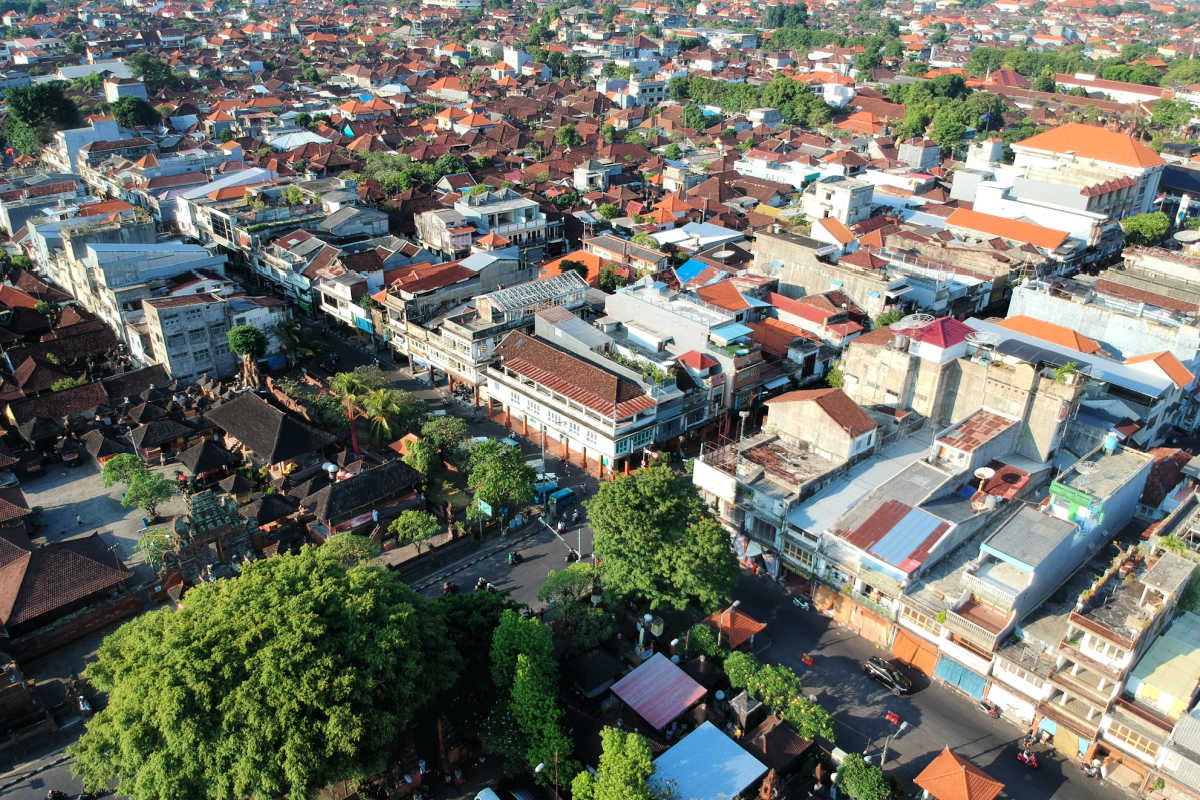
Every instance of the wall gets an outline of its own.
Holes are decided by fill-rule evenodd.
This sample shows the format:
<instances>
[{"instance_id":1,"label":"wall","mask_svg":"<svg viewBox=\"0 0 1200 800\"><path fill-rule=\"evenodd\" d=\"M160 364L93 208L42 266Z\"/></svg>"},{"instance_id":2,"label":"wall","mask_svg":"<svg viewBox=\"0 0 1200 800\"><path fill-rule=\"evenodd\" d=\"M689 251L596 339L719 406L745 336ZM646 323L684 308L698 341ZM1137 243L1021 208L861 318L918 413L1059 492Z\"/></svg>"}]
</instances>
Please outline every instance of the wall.
<instances>
[{"instance_id":1,"label":"wall","mask_svg":"<svg viewBox=\"0 0 1200 800\"><path fill-rule=\"evenodd\" d=\"M29 661L103 628L136 615L142 611L144 604L140 594L128 594L109 601L98 603L72 617L62 624L43 628L11 641L8 647L14 657L22 661Z\"/></svg>"},{"instance_id":2,"label":"wall","mask_svg":"<svg viewBox=\"0 0 1200 800\"><path fill-rule=\"evenodd\" d=\"M811 447L821 453L837 459L848 459L851 454L851 438L841 427L834 423L815 401L772 403L764 427L766 431L776 433L788 440L808 443Z\"/></svg>"}]
</instances>

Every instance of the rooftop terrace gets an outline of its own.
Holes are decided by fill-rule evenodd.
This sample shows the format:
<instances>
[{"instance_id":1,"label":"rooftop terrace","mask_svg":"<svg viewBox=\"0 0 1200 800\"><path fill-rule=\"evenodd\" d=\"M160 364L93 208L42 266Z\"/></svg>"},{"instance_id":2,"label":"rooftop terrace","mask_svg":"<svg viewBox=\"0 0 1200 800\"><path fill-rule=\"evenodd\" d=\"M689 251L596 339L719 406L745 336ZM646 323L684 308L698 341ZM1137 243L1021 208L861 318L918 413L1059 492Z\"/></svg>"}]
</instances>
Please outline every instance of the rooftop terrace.
<instances>
[{"instance_id":1,"label":"rooftop terrace","mask_svg":"<svg viewBox=\"0 0 1200 800\"><path fill-rule=\"evenodd\" d=\"M1102 448L1098 448L1080 459L1057 478L1055 483L1086 493L1099 500L1107 499L1124 486L1153 458L1147 454L1119 445L1113 453L1108 453Z\"/></svg>"}]
</instances>

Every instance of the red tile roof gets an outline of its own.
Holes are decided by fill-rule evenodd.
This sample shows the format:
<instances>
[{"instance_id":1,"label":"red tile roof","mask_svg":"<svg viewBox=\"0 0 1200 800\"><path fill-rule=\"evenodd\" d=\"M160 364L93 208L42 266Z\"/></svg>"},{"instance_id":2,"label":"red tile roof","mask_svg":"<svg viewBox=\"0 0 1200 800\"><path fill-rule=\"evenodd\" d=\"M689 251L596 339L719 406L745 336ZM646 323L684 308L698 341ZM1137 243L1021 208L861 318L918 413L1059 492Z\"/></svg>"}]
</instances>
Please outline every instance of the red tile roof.
<instances>
[{"instance_id":1,"label":"red tile roof","mask_svg":"<svg viewBox=\"0 0 1200 800\"><path fill-rule=\"evenodd\" d=\"M0 601L14 598L8 609L0 602L0 624L11 626L35 619L96 593L120 584L132 575L109 550L97 533L85 538L68 540L33 549L27 543L5 539L0 559L7 558L7 562L0 566Z\"/></svg>"},{"instance_id":2,"label":"red tile roof","mask_svg":"<svg viewBox=\"0 0 1200 800\"><path fill-rule=\"evenodd\" d=\"M954 754L946 745L943 750L914 780L915 784L939 800L994 800L1004 789L1004 784L993 779L980 769Z\"/></svg>"},{"instance_id":3,"label":"red tile roof","mask_svg":"<svg viewBox=\"0 0 1200 800\"><path fill-rule=\"evenodd\" d=\"M695 290L695 294L708 304L730 311L740 311L750 308L749 304L730 280L724 280Z\"/></svg>"},{"instance_id":4,"label":"red tile roof","mask_svg":"<svg viewBox=\"0 0 1200 800\"><path fill-rule=\"evenodd\" d=\"M875 429L878 424L839 388L826 388L824 389L800 390L785 393L767 401L767 406L792 402L814 402L840 427L853 438Z\"/></svg>"},{"instance_id":5,"label":"red tile roof","mask_svg":"<svg viewBox=\"0 0 1200 800\"><path fill-rule=\"evenodd\" d=\"M689 368L698 371L709 369L718 365L718 362L712 357L694 350L681 354L677 360Z\"/></svg>"},{"instance_id":6,"label":"red tile roof","mask_svg":"<svg viewBox=\"0 0 1200 800\"><path fill-rule=\"evenodd\" d=\"M1065 242L1069 233L1030 223L975 211L971 209L957 208L946 220L947 227L959 227L973 232L996 236L1015 242L1032 244L1047 250L1054 250Z\"/></svg>"},{"instance_id":7,"label":"red tile roof","mask_svg":"<svg viewBox=\"0 0 1200 800\"><path fill-rule=\"evenodd\" d=\"M1185 388L1195 380L1195 376L1172 354L1168 351L1157 352L1125 359L1125 363L1135 365L1139 364L1152 363L1158 367L1161 372L1180 388Z\"/></svg>"},{"instance_id":8,"label":"red tile roof","mask_svg":"<svg viewBox=\"0 0 1200 800\"><path fill-rule=\"evenodd\" d=\"M972 331L968 326L951 317L943 317L932 322L916 331L909 333L909 337L939 348L947 348L963 342Z\"/></svg>"}]
</instances>

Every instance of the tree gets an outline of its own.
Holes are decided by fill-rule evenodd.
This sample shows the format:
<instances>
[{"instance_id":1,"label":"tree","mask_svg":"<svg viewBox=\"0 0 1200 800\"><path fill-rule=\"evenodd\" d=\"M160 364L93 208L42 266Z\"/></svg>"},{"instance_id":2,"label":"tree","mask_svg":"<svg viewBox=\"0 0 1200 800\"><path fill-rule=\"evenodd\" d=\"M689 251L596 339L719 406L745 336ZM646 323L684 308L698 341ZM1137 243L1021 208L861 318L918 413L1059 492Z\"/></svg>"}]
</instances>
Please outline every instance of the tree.
<instances>
[{"instance_id":1,"label":"tree","mask_svg":"<svg viewBox=\"0 0 1200 800\"><path fill-rule=\"evenodd\" d=\"M601 733L602 750L599 762L598 777L586 770L579 772L571 782L571 795L574 800L653 800L654 796L647 783L655 768L652 762L652 751L646 739L636 732L626 732L616 728L605 726Z\"/></svg>"},{"instance_id":2,"label":"tree","mask_svg":"<svg viewBox=\"0 0 1200 800\"><path fill-rule=\"evenodd\" d=\"M416 422L424 412L425 404L413 394L402 390L379 387L371 389L354 400L365 416L369 424L369 434L374 445L380 446L395 439L415 426Z\"/></svg>"},{"instance_id":3,"label":"tree","mask_svg":"<svg viewBox=\"0 0 1200 800\"><path fill-rule=\"evenodd\" d=\"M929 128L928 136L944 148L952 148L964 140L966 133L966 127L960 119L957 112L948 108L944 108L935 114Z\"/></svg>"},{"instance_id":4,"label":"tree","mask_svg":"<svg viewBox=\"0 0 1200 800\"><path fill-rule=\"evenodd\" d=\"M9 116L33 128L37 128L45 122L61 128L77 127L82 121L78 108L63 92L67 84L61 81L51 81L44 83L36 83L29 86L9 88L4 94Z\"/></svg>"},{"instance_id":5,"label":"tree","mask_svg":"<svg viewBox=\"0 0 1200 800\"><path fill-rule=\"evenodd\" d=\"M767 28L796 27L802 27L807 24L808 16L808 9L805 3L790 5L775 5L769 6L763 16L763 26Z\"/></svg>"},{"instance_id":6,"label":"tree","mask_svg":"<svg viewBox=\"0 0 1200 800\"><path fill-rule=\"evenodd\" d=\"M751 685L761 665L755 657L751 654L740 651L733 651L725 660L724 669L731 686L737 689L744 689Z\"/></svg>"},{"instance_id":7,"label":"tree","mask_svg":"<svg viewBox=\"0 0 1200 800\"><path fill-rule=\"evenodd\" d=\"M130 484L135 476L147 474L149 469L140 457L132 453L119 453L106 461L102 468L102 474L105 488L109 488L115 483Z\"/></svg>"},{"instance_id":8,"label":"tree","mask_svg":"<svg viewBox=\"0 0 1200 800\"><path fill-rule=\"evenodd\" d=\"M588 266L582 262L570 259L565 259L559 264L560 273L572 271L576 273L586 281L588 273Z\"/></svg>"},{"instance_id":9,"label":"tree","mask_svg":"<svg viewBox=\"0 0 1200 800\"><path fill-rule=\"evenodd\" d=\"M611 143L615 140L616 131L615 126L609 123L604 123L601 127L600 132L603 139L606 143Z\"/></svg>"},{"instance_id":10,"label":"tree","mask_svg":"<svg viewBox=\"0 0 1200 800\"><path fill-rule=\"evenodd\" d=\"M174 88L179 84L179 80L166 62L161 59L144 52L138 52L126 57L125 62L136 77L142 80L149 94L157 94L169 88Z\"/></svg>"},{"instance_id":11,"label":"tree","mask_svg":"<svg viewBox=\"0 0 1200 800\"><path fill-rule=\"evenodd\" d=\"M886 800L892 796L891 787L882 769L865 760L859 753L848 753L837 769L839 783L848 795L856 800Z\"/></svg>"},{"instance_id":12,"label":"tree","mask_svg":"<svg viewBox=\"0 0 1200 800\"><path fill-rule=\"evenodd\" d=\"M603 8L601 14L602 18L605 23L611 24L620 11L618 6L614 3L608 3Z\"/></svg>"},{"instance_id":13,"label":"tree","mask_svg":"<svg viewBox=\"0 0 1200 800\"><path fill-rule=\"evenodd\" d=\"M143 509L149 517L155 517L157 506L172 497L175 493L175 488L171 481L159 474L146 472L133 474L121 503L125 507L138 507Z\"/></svg>"},{"instance_id":14,"label":"tree","mask_svg":"<svg viewBox=\"0 0 1200 800\"><path fill-rule=\"evenodd\" d=\"M661 464L603 484L586 504L595 537L594 549L603 567L604 584L618 595L647 603L653 608L665 606L681 609L694 602L706 609L716 608L728 599L738 575L738 566L726 533L713 521L690 478L674 473L669 467Z\"/></svg>"},{"instance_id":15,"label":"tree","mask_svg":"<svg viewBox=\"0 0 1200 800\"><path fill-rule=\"evenodd\" d=\"M111 112L119 125L130 128L155 126L159 121L160 117L156 109L145 100L138 97L127 96L120 98L111 105Z\"/></svg>"},{"instance_id":16,"label":"tree","mask_svg":"<svg viewBox=\"0 0 1200 800\"><path fill-rule=\"evenodd\" d=\"M308 360L316 356L319 351L318 343L309 335L305 331L301 323L288 319L276 324L273 333L279 344L280 349L286 356L289 362L294 365Z\"/></svg>"},{"instance_id":17,"label":"tree","mask_svg":"<svg viewBox=\"0 0 1200 800\"><path fill-rule=\"evenodd\" d=\"M1144 246L1151 244L1167 234L1170 228L1170 218L1163 212L1157 211L1137 215L1123 219L1121 223L1126 235L1127 244Z\"/></svg>"},{"instance_id":18,"label":"tree","mask_svg":"<svg viewBox=\"0 0 1200 800\"><path fill-rule=\"evenodd\" d=\"M382 770L398 739L423 706L456 679L458 656L446 646L443 617L406 585L379 566L348 566L322 546L247 564L239 577L196 586L185 595L178 610L160 609L135 618L106 638L85 674L108 699L72 750L73 768L91 791L107 790L114 780L117 792L138 800L181 797L227 800L277 797L312 798L328 784L366 779Z\"/></svg>"},{"instance_id":19,"label":"tree","mask_svg":"<svg viewBox=\"0 0 1200 800\"><path fill-rule=\"evenodd\" d=\"M321 547L322 557L334 560L348 568L354 566L366 563L379 554L382 548L378 542L369 538L348 533L341 533L331 536Z\"/></svg>"},{"instance_id":20,"label":"tree","mask_svg":"<svg viewBox=\"0 0 1200 800\"><path fill-rule=\"evenodd\" d=\"M874 321L874 328L878 329L889 326L903 318L904 314L902 310L894 309L893 310L885 312L876 317Z\"/></svg>"},{"instance_id":21,"label":"tree","mask_svg":"<svg viewBox=\"0 0 1200 800\"><path fill-rule=\"evenodd\" d=\"M38 300L34 306L34 311L44 316L53 316L54 308L51 304L44 300Z\"/></svg>"},{"instance_id":22,"label":"tree","mask_svg":"<svg viewBox=\"0 0 1200 800\"><path fill-rule=\"evenodd\" d=\"M453 416L448 415L430 418L421 425L421 436L446 457L454 453L469 436L469 428L465 419Z\"/></svg>"},{"instance_id":23,"label":"tree","mask_svg":"<svg viewBox=\"0 0 1200 800\"><path fill-rule=\"evenodd\" d=\"M259 375L257 367L257 360L265 354L268 344L268 339L262 331L251 325L242 325L231 328L227 333L227 339L231 351L242 358L243 368L243 380L246 386L257 388L259 384Z\"/></svg>"},{"instance_id":24,"label":"tree","mask_svg":"<svg viewBox=\"0 0 1200 800\"><path fill-rule=\"evenodd\" d=\"M829 369L825 376L825 381L828 386L835 388L841 388L844 384L844 376L839 362L835 362Z\"/></svg>"},{"instance_id":25,"label":"tree","mask_svg":"<svg viewBox=\"0 0 1200 800\"><path fill-rule=\"evenodd\" d=\"M84 377L65 377L54 381L51 386L51 392L59 392L68 389L74 388L85 384L89 381Z\"/></svg>"},{"instance_id":26,"label":"tree","mask_svg":"<svg viewBox=\"0 0 1200 800\"><path fill-rule=\"evenodd\" d=\"M480 519L482 514L479 502L488 504L494 513L503 517L508 511L514 511L529 504L533 499L533 483L536 477L534 470L526 464L520 451L495 440L488 440L478 444L471 450L467 483L475 496L475 503L468 511L469 518Z\"/></svg>"},{"instance_id":27,"label":"tree","mask_svg":"<svg viewBox=\"0 0 1200 800\"><path fill-rule=\"evenodd\" d=\"M598 280L598 288L603 291L609 293L613 292L622 285L622 281L612 268L606 266L601 268Z\"/></svg>"},{"instance_id":28,"label":"tree","mask_svg":"<svg viewBox=\"0 0 1200 800\"><path fill-rule=\"evenodd\" d=\"M629 241L634 244L648 249L655 250L659 249L659 243L650 234L642 232L634 235Z\"/></svg>"},{"instance_id":29,"label":"tree","mask_svg":"<svg viewBox=\"0 0 1200 800\"><path fill-rule=\"evenodd\" d=\"M666 159L671 160L678 160L683 153L679 144L675 142L671 142L665 149L663 154Z\"/></svg>"},{"instance_id":30,"label":"tree","mask_svg":"<svg viewBox=\"0 0 1200 800\"><path fill-rule=\"evenodd\" d=\"M1193 110L1191 104L1184 100L1161 99L1152 105L1152 119L1154 124L1169 130L1180 128L1189 123L1193 116Z\"/></svg>"},{"instance_id":31,"label":"tree","mask_svg":"<svg viewBox=\"0 0 1200 800\"><path fill-rule=\"evenodd\" d=\"M419 554L423 543L431 538L442 530L442 526L434 515L428 512L414 509L405 509L388 525L388 531L396 536L398 543L403 544L413 544Z\"/></svg>"},{"instance_id":32,"label":"tree","mask_svg":"<svg viewBox=\"0 0 1200 800\"><path fill-rule=\"evenodd\" d=\"M305 194L297 185L289 185L284 192L283 197L286 204L290 206L294 206L303 204L305 200ZM365 298L371 295L364 295Z\"/></svg>"},{"instance_id":33,"label":"tree","mask_svg":"<svg viewBox=\"0 0 1200 800\"><path fill-rule=\"evenodd\" d=\"M412 467L426 479L426 484L429 484L434 472L441 463L435 445L422 439L408 444L406 452L403 458L404 462Z\"/></svg>"},{"instance_id":34,"label":"tree","mask_svg":"<svg viewBox=\"0 0 1200 800\"><path fill-rule=\"evenodd\" d=\"M433 169L437 173L439 178L448 175L461 173L466 171L466 166L460 157L452 153L445 153L437 158L433 165Z\"/></svg>"},{"instance_id":35,"label":"tree","mask_svg":"<svg viewBox=\"0 0 1200 800\"><path fill-rule=\"evenodd\" d=\"M699 105L695 103L690 103L683 107L681 121L684 127L695 130L702 130L706 128L707 124L705 116Z\"/></svg>"},{"instance_id":36,"label":"tree","mask_svg":"<svg viewBox=\"0 0 1200 800\"><path fill-rule=\"evenodd\" d=\"M610 220L620 215L620 209L615 205L611 203L602 203L595 208L598 215L606 220Z\"/></svg>"},{"instance_id":37,"label":"tree","mask_svg":"<svg viewBox=\"0 0 1200 800\"><path fill-rule=\"evenodd\" d=\"M582 76L585 65L585 60L579 53L570 53L565 60L565 71L568 76L577 82Z\"/></svg>"},{"instance_id":38,"label":"tree","mask_svg":"<svg viewBox=\"0 0 1200 800\"><path fill-rule=\"evenodd\" d=\"M920 77L926 74L929 70L929 66L927 63L918 61L910 61L905 64L902 71L903 75L910 77Z\"/></svg>"},{"instance_id":39,"label":"tree","mask_svg":"<svg viewBox=\"0 0 1200 800\"><path fill-rule=\"evenodd\" d=\"M559 146L566 148L574 147L583 141L573 125L567 124L556 129L555 134L555 139Z\"/></svg>"},{"instance_id":40,"label":"tree","mask_svg":"<svg viewBox=\"0 0 1200 800\"><path fill-rule=\"evenodd\" d=\"M145 530L135 546L135 550L143 553L147 563L156 570L162 566L165 554L171 550L171 530L166 527L159 527Z\"/></svg>"}]
</instances>

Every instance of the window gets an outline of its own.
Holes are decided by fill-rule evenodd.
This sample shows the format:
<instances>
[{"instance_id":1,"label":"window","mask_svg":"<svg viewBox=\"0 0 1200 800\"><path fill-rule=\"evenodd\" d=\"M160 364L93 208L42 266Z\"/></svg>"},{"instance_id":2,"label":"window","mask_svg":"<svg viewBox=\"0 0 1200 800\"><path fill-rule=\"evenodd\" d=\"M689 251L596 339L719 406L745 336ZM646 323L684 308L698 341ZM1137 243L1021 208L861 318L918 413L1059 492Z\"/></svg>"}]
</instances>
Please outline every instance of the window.
<instances>
[{"instance_id":1,"label":"window","mask_svg":"<svg viewBox=\"0 0 1200 800\"><path fill-rule=\"evenodd\" d=\"M941 625L934 619L907 606L902 606L901 616L917 627L936 635L940 633Z\"/></svg>"},{"instance_id":2,"label":"window","mask_svg":"<svg viewBox=\"0 0 1200 800\"><path fill-rule=\"evenodd\" d=\"M1123 743L1135 750L1152 757L1156 756L1159 748L1159 744L1148 738L1114 721L1110 723L1107 733L1115 740Z\"/></svg>"},{"instance_id":3,"label":"window","mask_svg":"<svg viewBox=\"0 0 1200 800\"><path fill-rule=\"evenodd\" d=\"M783 543L782 554L785 559L800 567L811 571L813 566L813 556L811 552L801 547L796 543L786 538Z\"/></svg>"},{"instance_id":4,"label":"window","mask_svg":"<svg viewBox=\"0 0 1200 800\"><path fill-rule=\"evenodd\" d=\"M590 430L586 430L585 439L588 444L595 444L597 441L597 436L595 432Z\"/></svg>"},{"instance_id":5,"label":"window","mask_svg":"<svg viewBox=\"0 0 1200 800\"><path fill-rule=\"evenodd\" d=\"M1042 678L1034 674L1005 661L997 660L997 666L1000 670L1032 685L1040 688L1043 684Z\"/></svg>"},{"instance_id":6,"label":"window","mask_svg":"<svg viewBox=\"0 0 1200 800\"><path fill-rule=\"evenodd\" d=\"M210 357L210 351L206 348L194 351L193 358L197 361L207 361Z\"/></svg>"},{"instance_id":7,"label":"window","mask_svg":"<svg viewBox=\"0 0 1200 800\"><path fill-rule=\"evenodd\" d=\"M549 411L548 416L549 422L554 425L562 425L563 419L560 414L554 411Z\"/></svg>"}]
</instances>

